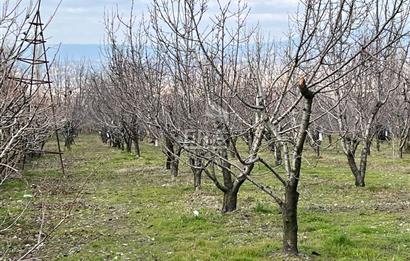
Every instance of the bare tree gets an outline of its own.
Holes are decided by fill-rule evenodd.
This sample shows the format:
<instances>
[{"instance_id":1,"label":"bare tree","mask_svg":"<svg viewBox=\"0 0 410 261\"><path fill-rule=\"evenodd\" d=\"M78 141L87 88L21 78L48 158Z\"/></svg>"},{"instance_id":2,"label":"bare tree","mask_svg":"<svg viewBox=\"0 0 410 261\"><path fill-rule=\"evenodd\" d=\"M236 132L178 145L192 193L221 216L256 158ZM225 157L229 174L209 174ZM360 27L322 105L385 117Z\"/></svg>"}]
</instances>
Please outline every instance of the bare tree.
<instances>
[{"instance_id":1,"label":"bare tree","mask_svg":"<svg viewBox=\"0 0 410 261\"><path fill-rule=\"evenodd\" d=\"M150 11L150 23L136 28L132 19L125 23L123 18L118 18L129 36L123 44L118 43L115 26L110 27L111 46L117 46L110 59L111 86L106 86L101 97L108 100L121 96L121 109L113 109L117 121L126 110L133 114L159 137L164 137L166 154L170 163L179 164L181 150L186 152L193 172L205 173L224 194L221 211L228 212L237 209L237 196L242 184L247 180L266 193L280 206L283 218L283 248L286 253L298 254L297 237L297 209L299 197L298 186L300 180L304 146L310 124L339 109L346 103L353 109L354 97L357 93L368 93L378 90L380 100L376 104L384 103L400 82L401 63L396 63L391 58L396 46L404 36L408 13L408 1L334 1L330 0L301 2L299 12L294 18L290 28L288 41L277 45L262 37L257 28L246 28L246 20L249 10L244 2L233 3L216 1L218 7L213 14L208 13L207 1L179 0L167 1L155 0ZM279 186L275 191L259 181L253 170L257 164L265 167ZM371 77L376 75L379 80L386 76L382 70L388 66L393 69L387 74L395 80L385 86ZM263 152L271 149L273 143L280 152L282 161L268 158ZM371 132L369 127L363 144L370 146ZM376 115L381 106L377 105L377 111L371 110L369 115ZM246 150L241 145L242 138L247 144ZM200 178L194 174L196 187ZM336 123L340 114L333 113ZM279 162L284 169L275 168ZM345 144L350 141L346 133ZM103 105L110 107L112 102ZM373 120L367 125L373 126Z\"/></svg>"},{"instance_id":2,"label":"bare tree","mask_svg":"<svg viewBox=\"0 0 410 261\"><path fill-rule=\"evenodd\" d=\"M410 147L409 134L410 136L410 96L409 83L408 61L407 61L402 71L403 79L402 83L391 96L390 100L389 100L383 113L385 122L388 124L387 128L383 128L383 131L388 133L391 132L393 137L385 137L391 139L394 144L397 138L398 146L399 157L402 158L404 152L408 151ZM386 133L382 133L385 135Z\"/></svg>"},{"instance_id":3,"label":"bare tree","mask_svg":"<svg viewBox=\"0 0 410 261\"><path fill-rule=\"evenodd\" d=\"M361 50L360 55L353 66L360 66L344 83L345 87L336 89L332 95L327 101L335 108L333 116L337 123L337 130L341 138L342 147L348 161L349 166L355 179L355 186L365 186L365 176L367 168L367 161L373 139L378 132L378 126L384 126L380 120L380 113L383 107L394 93L403 83L403 67L407 54L400 53L401 47L401 39L406 34L404 33L406 17L394 19L390 25L385 27L383 38L381 37L371 43L366 50ZM386 2L375 3L375 31L381 31L380 27L383 22L380 18L390 4ZM356 152L360 147L360 156L357 163ZM403 6L399 5L405 3L397 3L398 13ZM369 39L369 35L364 35L363 39ZM403 13L407 16L408 10L404 10Z\"/></svg>"},{"instance_id":4,"label":"bare tree","mask_svg":"<svg viewBox=\"0 0 410 261\"><path fill-rule=\"evenodd\" d=\"M30 59L44 59L44 54L40 53L36 55L32 44L28 43L27 39L39 37L38 35L30 31L29 20L34 18L33 14L36 9L30 6L22 10L21 0L12 4L5 0L0 17L0 26L3 36L0 46L0 135L0 185L12 174L18 174L27 158L40 153L54 126L51 107L50 97L47 89L40 83L44 82L43 72L37 69ZM46 121L42 119L51 119Z\"/></svg>"}]
</instances>

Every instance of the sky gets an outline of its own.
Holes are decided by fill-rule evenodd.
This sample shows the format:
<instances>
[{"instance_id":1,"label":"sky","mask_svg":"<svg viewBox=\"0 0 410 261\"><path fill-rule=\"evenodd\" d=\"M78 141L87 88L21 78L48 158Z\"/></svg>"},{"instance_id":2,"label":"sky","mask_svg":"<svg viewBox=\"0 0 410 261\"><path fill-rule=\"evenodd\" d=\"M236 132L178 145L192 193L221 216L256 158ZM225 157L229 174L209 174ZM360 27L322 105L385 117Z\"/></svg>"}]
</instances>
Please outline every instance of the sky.
<instances>
[{"instance_id":1,"label":"sky","mask_svg":"<svg viewBox=\"0 0 410 261\"><path fill-rule=\"evenodd\" d=\"M41 11L43 22L48 22L52 16L52 20L45 29L45 36L52 55L58 54L62 59L69 60L77 60L79 61L85 59L98 61L101 57L101 51L100 47L104 42L104 13L118 9L119 13L125 16L129 15L131 7L132 0L62 0L59 6L60 0L41 0L42 6ZM248 22L254 25L258 22L264 33L268 34L278 40L283 37L287 29L289 15L295 14L299 0L241 0L247 3L250 9L250 13L248 17ZM152 3L152 0L134 0L134 15L141 17L143 13L147 13L148 9ZM0 0L0 11L4 8L6 2L10 2L10 6L19 1L22 1L20 5L21 11L31 3L38 0ZM217 9L217 0L208 0L208 8L210 13L215 13ZM228 0L219 0L223 3L230 1ZM234 3L240 0L231 0Z\"/></svg>"},{"instance_id":2,"label":"sky","mask_svg":"<svg viewBox=\"0 0 410 261\"><path fill-rule=\"evenodd\" d=\"M104 25L103 23L105 11L111 10L118 6L119 12L125 15L129 14L131 4L131 0L63 0L52 22L47 29L46 33L49 43L78 44L101 44L104 39ZM267 32L275 36L280 36L286 31L288 19L288 15L296 11L298 0L246 0L251 10L249 18L249 22L254 23L259 22L264 32ZM60 0L42 0L43 11L42 9L43 20L47 20L57 7ZM135 0L134 8L135 14L139 16L146 11L150 5L151 0ZM209 0L209 9L212 9L216 2L215 0Z\"/></svg>"}]
</instances>

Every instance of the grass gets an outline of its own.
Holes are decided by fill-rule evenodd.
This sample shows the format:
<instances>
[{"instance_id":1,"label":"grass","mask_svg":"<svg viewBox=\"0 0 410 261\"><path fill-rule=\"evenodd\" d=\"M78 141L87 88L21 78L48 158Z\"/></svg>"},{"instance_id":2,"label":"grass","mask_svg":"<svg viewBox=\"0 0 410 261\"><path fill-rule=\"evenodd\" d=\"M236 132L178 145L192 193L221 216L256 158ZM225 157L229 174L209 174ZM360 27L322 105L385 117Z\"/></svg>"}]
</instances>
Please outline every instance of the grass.
<instances>
[{"instance_id":1,"label":"grass","mask_svg":"<svg viewBox=\"0 0 410 261\"><path fill-rule=\"evenodd\" d=\"M237 211L227 214L220 214L222 195L209 180L204 178L202 191L194 193L192 176L188 167L183 165L179 178L173 179L164 167L164 159L160 149L148 144L142 144L142 157L136 161L133 155L102 145L95 135L84 135L79 137L72 149L64 155L68 176L64 179L59 172L57 157L48 155L32 161L24 172L25 179L8 181L0 189L0 230L9 225L28 203L28 208L17 222L9 229L0 233L0 256L12 259L19 257L37 242L42 214L44 210L44 233L48 234L68 210L72 209L72 216L30 257L45 260L282 260L287 259L281 253L281 214L276 204L267 196L248 183L244 184L239 194ZM319 160L311 153L307 153L300 184L299 225L299 247L302 254L298 259L333 260L410 260L410 224L408 218L410 214L410 157L406 154L404 159L393 158L389 147L385 143L381 152L372 151L365 188L356 188L343 156L334 149L325 150ZM253 177L268 184L273 188L281 189L262 166L257 166ZM51 151L56 145L51 141L48 145ZM33 195L32 199L23 195Z\"/></svg>"}]
</instances>

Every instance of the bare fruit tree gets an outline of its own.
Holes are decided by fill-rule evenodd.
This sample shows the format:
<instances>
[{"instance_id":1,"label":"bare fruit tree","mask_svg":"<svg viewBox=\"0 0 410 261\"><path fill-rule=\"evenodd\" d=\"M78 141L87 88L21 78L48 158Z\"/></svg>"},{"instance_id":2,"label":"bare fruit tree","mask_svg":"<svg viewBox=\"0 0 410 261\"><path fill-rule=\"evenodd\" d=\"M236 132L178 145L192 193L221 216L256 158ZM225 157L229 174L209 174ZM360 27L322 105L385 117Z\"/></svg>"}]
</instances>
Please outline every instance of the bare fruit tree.
<instances>
[{"instance_id":1,"label":"bare fruit tree","mask_svg":"<svg viewBox=\"0 0 410 261\"><path fill-rule=\"evenodd\" d=\"M28 158L40 154L46 141L55 128L52 115L52 103L50 99L49 90L45 85L44 71L40 71L38 61L45 59L45 55L32 41L40 36L32 29L34 23L30 19L37 19L37 6L31 6L24 8L20 0L14 3L5 1L1 8L0 23L0 31L3 37L0 43L0 165L0 184L4 182L8 176L18 174Z\"/></svg>"},{"instance_id":2,"label":"bare fruit tree","mask_svg":"<svg viewBox=\"0 0 410 261\"><path fill-rule=\"evenodd\" d=\"M352 173L355 179L355 185L361 187L365 186L365 179L368 157L373 139L381 127L386 126L387 122L380 117L383 108L389 100L404 83L403 70L408 53L403 41L408 29L406 27L409 9L406 2L396 1L393 6L389 1L380 1L372 4L372 11L368 14L372 21L364 21L366 25L372 24L371 29L359 38L359 54L352 63L353 68L358 68L347 77L343 83L343 87L334 89L327 97L325 108L330 111L335 128L341 139L342 147ZM346 50L342 48L337 54L338 59L345 59L342 54ZM356 151L360 151L358 158ZM370 43L368 39L373 39Z\"/></svg>"},{"instance_id":3,"label":"bare fruit tree","mask_svg":"<svg viewBox=\"0 0 410 261\"><path fill-rule=\"evenodd\" d=\"M327 126L338 126L345 146L350 139L357 148L355 138L347 134L345 127L338 125L341 111L355 108L355 95L361 99L376 91L377 111L368 108L363 115L376 115L381 106L401 83L402 62L394 51L404 38L409 9L408 1L331 1L301 1L298 14L292 17L287 41L274 42L261 36L264 34L256 27L247 26L248 9L245 2L215 1L211 11L207 1L179 0L155 0L149 12L149 19L137 24L131 12L130 18L114 17L107 31L112 49L109 56L107 76L101 76L95 86L99 97L100 117L108 125L115 124L126 115L132 116L157 138L164 141L164 150L175 177L184 152L187 156L187 163L193 171L195 188L199 188L201 173L205 174L223 194L222 212L231 212L237 208L237 198L241 186L246 180L269 195L281 208L283 220L283 251L293 254L298 254L297 235L298 228L297 215L303 154L310 124L315 121L316 126L326 118L331 119ZM265 169L272 178L268 185L254 171L255 166ZM364 137L365 147L371 140L371 127L376 121L371 120ZM104 111L110 111L110 116L104 115ZM388 76L392 80L384 84Z\"/></svg>"}]
</instances>

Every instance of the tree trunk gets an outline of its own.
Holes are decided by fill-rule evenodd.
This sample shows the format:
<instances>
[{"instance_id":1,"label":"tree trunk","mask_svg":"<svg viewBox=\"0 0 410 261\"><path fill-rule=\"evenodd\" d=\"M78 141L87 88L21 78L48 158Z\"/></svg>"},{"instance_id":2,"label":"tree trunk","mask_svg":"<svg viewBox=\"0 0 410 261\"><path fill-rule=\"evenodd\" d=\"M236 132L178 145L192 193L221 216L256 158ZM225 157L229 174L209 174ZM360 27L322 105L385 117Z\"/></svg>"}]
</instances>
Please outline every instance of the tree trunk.
<instances>
[{"instance_id":1,"label":"tree trunk","mask_svg":"<svg viewBox=\"0 0 410 261\"><path fill-rule=\"evenodd\" d=\"M134 148L135 154L136 159L140 158L141 154L139 142L139 138L137 134L136 136L134 136L133 140L134 144Z\"/></svg>"},{"instance_id":2,"label":"tree trunk","mask_svg":"<svg viewBox=\"0 0 410 261\"><path fill-rule=\"evenodd\" d=\"M282 157L281 150L278 144L275 141L274 145L275 159L275 165L277 166L282 164Z\"/></svg>"},{"instance_id":3,"label":"tree trunk","mask_svg":"<svg viewBox=\"0 0 410 261\"><path fill-rule=\"evenodd\" d=\"M166 164L166 169L169 170L171 169L171 165L172 161L170 157L167 155Z\"/></svg>"},{"instance_id":4,"label":"tree trunk","mask_svg":"<svg viewBox=\"0 0 410 261\"><path fill-rule=\"evenodd\" d=\"M122 139L120 135L118 139L119 147L123 152L125 149L125 147L124 142L125 144L123 137Z\"/></svg>"},{"instance_id":5,"label":"tree trunk","mask_svg":"<svg viewBox=\"0 0 410 261\"><path fill-rule=\"evenodd\" d=\"M171 164L171 174L173 177L177 177L179 172L179 160L176 160L174 159Z\"/></svg>"},{"instance_id":6,"label":"tree trunk","mask_svg":"<svg viewBox=\"0 0 410 261\"><path fill-rule=\"evenodd\" d=\"M359 187L365 187L365 176L367 169L367 158L369 154L370 156L370 142L366 142L362 150L361 154L360 163L360 167L359 172L356 178L355 185Z\"/></svg>"},{"instance_id":7,"label":"tree trunk","mask_svg":"<svg viewBox=\"0 0 410 261\"><path fill-rule=\"evenodd\" d=\"M221 160L222 172L224 183L225 190L224 191L224 196L222 209L222 213L231 212L237 209L237 197L240 186L242 185L245 180L246 179L240 180L235 180L230 171L231 165L228 161L228 156L227 149L225 148L220 151L220 156L226 160Z\"/></svg>"},{"instance_id":8,"label":"tree trunk","mask_svg":"<svg viewBox=\"0 0 410 261\"><path fill-rule=\"evenodd\" d=\"M171 169L172 161L173 163L174 150L172 141L167 137L165 137L165 145L166 163L166 169L169 170Z\"/></svg>"},{"instance_id":9,"label":"tree trunk","mask_svg":"<svg viewBox=\"0 0 410 261\"><path fill-rule=\"evenodd\" d=\"M321 141L317 140L315 143L315 150L317 158L320 158L320 149Z\"/></svg>"},{"instance_id":10,"label":"tree trunk","mask_svg":"<svg viewBox=\"0 0 410 261\"><path fill-rule=\"evenodd\" d=\"M125 141L126 147L126 151L129 153L131 153L132 149L132 139L128 137L127 137Z\"/></svg>"},{"instance_id":11,"label":"tree trunk","mask_svg":"<svg viewBox=\"0 0 410 261\"><path fill-rule=\"evenodd\" d=\"M410 152L410 131L409 129L409 134L408 134L406 139L407 141L405 146L405 150L406 152Z\"/></svg>"},{"instance_id":12,"label":"tree trunk","mask_svg":"<svg viewBox=\"0 0 410 261\"><path fill-rule=\"evenodd\" d=\"M354 153L349 153L345 156L347 156L348 164L354 177L356 178L359 174L359 168L358 170L354 155L352 154Z\"/></svg>"},{"instance_id":13,"label":"tree trunk","mask_svg":"<svg viewBox=\"0 0 410 261\"><path fill-rule=\"evenodd\" d=\"M171 157L171 174L173 177L177 177L179 173L179 159L182 149L180 148L179 147L175 153L175 154L170 155Z\"/></svg>"},{"instance_id":14,"label":"tree trunk","mask_svg":"<svg viewBox=\"0 0 410 261\"><path fill-rule=\"evenodd\" d=\"M320 147L322 139L322 133L317 129L313 131L311 138L311 146L316 154L317 158L321 157L320 156Z\"/></svg>"},{"instance_id":15,"label":"tree trunk","mask_svg":"<svg viewBox=\"0 0 410 261\"><path fill-rule=\"evenodd\" d=\"M300 177L300 172L302 164L302 157L304 145L306 141L307 133L310 123L310 118L312 111L312 106L314 95L307 87L304 78L301 78L299 82L299 88L305 99L305 102L301 124L298 133L293 155L292 167L287 167L286 169L290 179L285 184L285 200L280 205L282 209L283 225L283 251L288 254L296 255L298 254L297 237L298 230L297 215L297 209L299 197L299 194L297 190L298 184Z\"/></svg>"},{"instance_id":16,"label":"tree trunk","mask_svg":"<svg viewBox=\"0 0 410 261\"><path fill-rule=\"evenodd\" d=\"M69 152L70 150L71 152L71 143L68 136L67 138L66 136L65 141L65 146Z\"/></svg>"},{"instance_id":17,"label":"tree trunk","mask_svg":"<svg viewBox=\"0 0 410 261\"><path fill-rule=\"evenodd\" d=\"M355 186L358 187L365 187L365 185L364 176L360 174L356 176L355 177Z\"/></svg>"},{"instance_id":18,"label":"tree trunk","mask_svg":"<svg viewBox=\"0 0 410 261\"><path fill-rule=\"evenodd\" d=\"M238 190L234 189L232 189L225 192L224 191L224 196L222 210L223 213L231 212L237 209L237 200Z\"/></svg>"},{"instance_id":19,"label":"tree trunk","mask_svg":"<svg viewBox=\"0 0 410 261\"><path fill-rule=\"evenodd\" d=\"M189 159L189 160L191 167L192 172L194 177L194 185L195 191L199 191L201 187L202 166L202 162L201 159L191 156Z\"/></svg>"},{"instance_id":20,"label":"tree trunk","mask_svg":"<svg viewBox=\"0 0 410 261\"><path fill-rule=\"evenodd\" d=\"M201 181L202 171L200 170L195 170L194 173L194 185L195 191L199 191L201 188Z\"/></svg>"},{"instance_id":21,"label":"tree trunk","mask_svg":"<svg viewBox=\"0 0 410 261\"><path fill-rule=\"evenodd\" d=\"M353 175L355 179L355 185L358 187L364 187L365 185L365 180L364 182L366 169L367 161L367 150L363 149L361 154L360 165L360 169L358 168L353 154L349 153L347 156L349 166Z\"/></svg>"},{"instance_id":22,"label":"tree trunk","mask_svg":"<svg viewBox=\"0 0 410 261\"><path fill-rule=\"evenodd\" d=\"M297 215L297 209L299 194L296 187L292 186L286 187L285 200L282 206L283 230L283 250L286 254L290 254L294 255L298 254L297 237L298 228Z\"/></svg>"}]
</instances>

